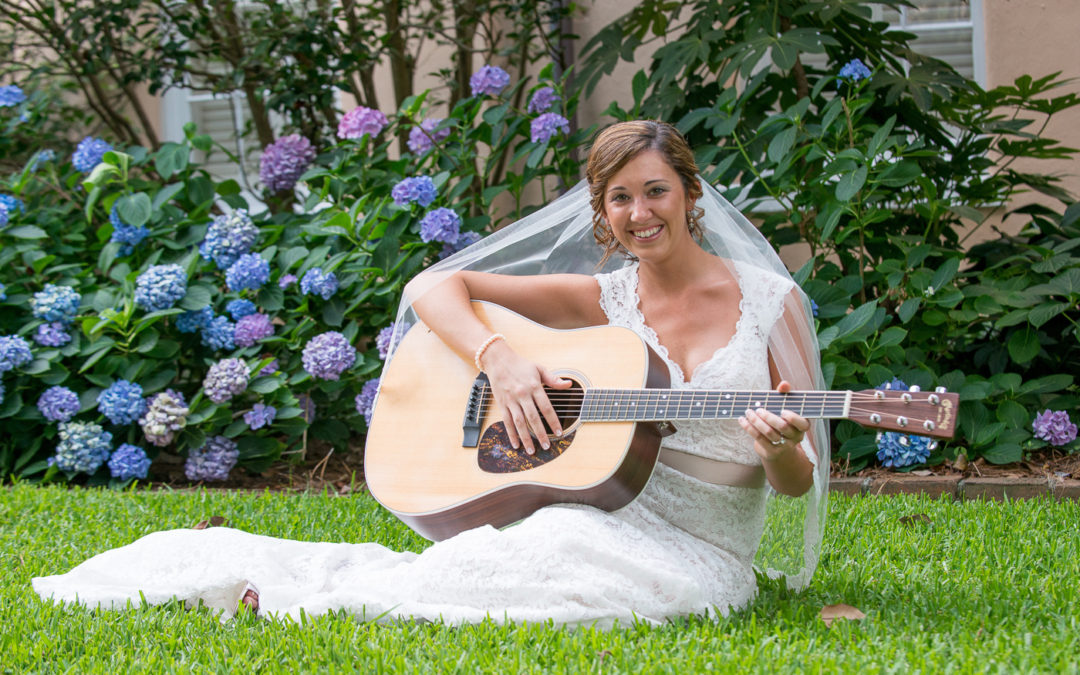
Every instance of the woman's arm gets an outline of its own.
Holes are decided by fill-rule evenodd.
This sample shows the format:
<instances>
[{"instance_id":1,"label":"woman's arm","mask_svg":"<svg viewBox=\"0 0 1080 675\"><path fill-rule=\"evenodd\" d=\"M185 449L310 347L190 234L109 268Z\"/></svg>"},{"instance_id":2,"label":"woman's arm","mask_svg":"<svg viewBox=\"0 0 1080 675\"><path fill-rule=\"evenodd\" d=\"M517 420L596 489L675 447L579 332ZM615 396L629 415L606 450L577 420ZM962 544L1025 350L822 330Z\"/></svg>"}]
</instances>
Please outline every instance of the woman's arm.
<instances>
[{"instance_id":1,"label":"woman's arm","mask_svg":"<svg viewBox=\"0 0 1080 675\"><path fill-rule=\"evenodd\" d=\"M607 321L599 304L599 285L591 276L570 274L525 276L501 275L462 271L437 280L421 274L406 287L406 295L414 297L413 307L420 319L466 361L472 362L478 348L491 338L492 331L476 317L470 306L470 300L486 300L505 307L542 324L558 328L603 324ZM506 340L495 340L484 351L480 362L490 380L497 405L502 409L508 435L513 446L523 445L530 454L534 451L532 434L545 449L549 444L541 416L558 435L561 431L558 419L542 387L566 388L571 383L556 377L541 365L522 358Z\"/></svg>"}]
</instances>

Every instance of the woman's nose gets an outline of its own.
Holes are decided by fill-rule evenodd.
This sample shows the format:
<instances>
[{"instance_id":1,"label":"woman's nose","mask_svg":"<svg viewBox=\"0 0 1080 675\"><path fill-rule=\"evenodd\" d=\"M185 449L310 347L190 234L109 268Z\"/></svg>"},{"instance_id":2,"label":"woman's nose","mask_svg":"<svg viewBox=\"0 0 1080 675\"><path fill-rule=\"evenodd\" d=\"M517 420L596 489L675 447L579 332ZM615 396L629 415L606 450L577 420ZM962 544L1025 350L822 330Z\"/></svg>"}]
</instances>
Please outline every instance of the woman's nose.
<instances>
[{"instance_id":1,"label":"woman's nose","mask_svg":"<svg viewBox=\"0 0 1080 675\"><path fill-rule=\"evenodd\" d=\"M636 198L633 202L631 212L631 218L636 222L646 222L651 216L651 209L644 199L640 198Z\"/></svg>"}]
</instances>

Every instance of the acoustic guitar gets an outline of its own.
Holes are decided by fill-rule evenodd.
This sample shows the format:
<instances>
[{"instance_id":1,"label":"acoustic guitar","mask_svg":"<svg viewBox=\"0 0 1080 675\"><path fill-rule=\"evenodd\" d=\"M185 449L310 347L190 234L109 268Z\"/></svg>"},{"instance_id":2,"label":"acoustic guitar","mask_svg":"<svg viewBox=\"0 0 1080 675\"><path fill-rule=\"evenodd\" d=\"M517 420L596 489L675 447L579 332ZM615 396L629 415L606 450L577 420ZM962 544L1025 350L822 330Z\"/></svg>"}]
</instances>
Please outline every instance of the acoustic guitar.
<instances>
[{"instance_id":1,"label":"acoustic guitar","mask_svg":"<svg viewBox=\"0 0 1080 675\"><path fill-rule=\"evenodd\" d=\"M421 322L409 329L383 373L366 444L364 468L369 491L377 500L425 538L440 540L486 523L501 528L553 503L582 503L613 511L629 503L644 488L656 463L665 426L682 420L738 418L747 408L763 407L773 412L790 409L807 418L850 419L864 426L950 439L955 429L958 395L942 391L796 391L792 392L671 389L666 363L630 329L608 325L569 330L550 329L499 306L475 301L472 309L494 332L502 333L517 352L573 382L572 389L547 391L564 429L562 438L550 437L550 448L531 455L511 447L486 376L451 350Z\"/></svg>"}]
</instances>

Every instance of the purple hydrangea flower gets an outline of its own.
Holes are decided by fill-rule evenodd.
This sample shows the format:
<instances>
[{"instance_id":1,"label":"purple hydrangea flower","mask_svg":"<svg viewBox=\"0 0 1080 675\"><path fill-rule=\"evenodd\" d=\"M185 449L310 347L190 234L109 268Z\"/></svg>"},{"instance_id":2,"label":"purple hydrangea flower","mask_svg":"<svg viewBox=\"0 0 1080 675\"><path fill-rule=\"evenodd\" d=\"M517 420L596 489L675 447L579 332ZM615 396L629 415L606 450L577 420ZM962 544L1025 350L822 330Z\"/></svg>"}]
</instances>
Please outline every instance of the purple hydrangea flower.
<instances>
[{"instance_id":1,"label":"purple hydrangea flower","mask_svg":"<svg viewBox=\"0 0 1080 675\"><path fill-rule=\"evenodd\" d=\"M292 274L285 274L280 277L278 282L279 288L284 289L291 285L297 281L297 277Z\"/></svg>"},{"instance_id":2,"label":"purple hydrangea flower","mask_svg":"<svg viewBox=\"0 0 1080 675\"><path fill-rule=\"evenodd\" d=\"M437 258L441 260L481 240L482 236L478 232L467 231L461 233L455 242L444 244Z\"/></svg>"},{"instance_id":3,"label":"purple hydrangea flower","mask_svg":"<svg viewBox=\"0 0 1080 675\"><path fill-rule=\"evenodd\" d=\"M208 399L217 404L223 403L246 390L249 382L249 372L247 366L242 359L231 358L220 361L212 365L208 371L203 384Z\"/></svg>"},{"instance_id":4,"label":"purple hydrangea flower","mask_svg":"<svg viewBox=\"0 0 1080 675\"><path fill-rule=\"evenodd\" d=\"M80 472L92 474L106 461L111 451L112 434L104 431L99 424L87 422L64 422L59 425L59 442L53 463L67 473Z\"/></svg>"},{"instance_id":5,"label":"purple hydrangea flower","mask_svg":"<svg viewBox=\"0 0 1080 675\"><path fill-rule=\"evenodd\" d=\"M561 100L553 87L545 86L535 91L529 101L527 109L530 114L537 114L547 112L553 105Z\"/></svg>"},{"instance_id":6,"label":"purple hydrangea flower","mask_svg":"<svg viewBox=\"0 0 1080 675\"><path fill-rule=\"evenodd\" d=\"M270 279L270 270L269 263L256 253L247 253L240 256L228 269L226 273L226 282L230 291L237 292L244 290L256 290L264 285Z\"/></svg>"},{"instance_id":7,"label":"purple hydrangea flower","mask_svg":"<svg viewBox=\"0 0 1080 675\"><path fill-rule=\"evenodd\" d=\"M19 86L15 85L0 86L0 107L12 107L26 100L25 94Z\"/></svg>"},{"instance_id":8,"label":"purple hydrangea flower","mask_svg":"<svg viewBox=\"0 0 1080 675\"><path fill-rule=\"evenodd\" d=\"M55 422L68 422L79 410L80 404L78 395L68 388L58 385L49 388L38 398L37 407L41 413L47 420Z\"/></svg>"},{"instance_id":9,"label":"purple hydrangea flower","mask_svg":"<svg viewBox=\"0 0 1080 675\"><path fill-rule=\"evenodd\" d=\"M461 221L460 217L452 209L441 207L428 212L420 222L420 236L423 242L437 241L447 243L455 242L459 239Z\"/></svg>"},{"instance_id":10,"label":"purple hydrangea flower","mask_svg":"<svg viewBox=\"0 0 1080 675\"><path fill-rule=\"evenodd\" d=\"M64 323L58 321L39 325L33 335L33 339L37 344L48 347L60 347L65 345L71 341L72 337Z\"/></svg>"},{"instance_id":11,"label":"purple hydrangea flower","mask_svg":"<svg viewBox=\"0 0 1080 675\"><path fill-rule=\"evenodd\" d=\"M292 189L300 177L315 158L316 152L308 139L296 134L281 137L265 149L260 162L260 178L271 193Z\"/></svg>"},{"instance_id":12,"label":"purple hydrangea flower","mask_svg":"<svg viewBox=\"0 0 1080 675\"><path fill-rule=\"evenodd\" d=\"M366 133L375 138L388 124L386 116L378 110L361 106L354 109L344 115L339 124L337 132L338 137L343 139L360 140Z\"/></svg>"},{"instance_id":13,"label":"purple hydrangea flower","mask_svg":"<svg viewBox=\"0 0 1080 675\"><path fill-rule=\"evenodd\" d=\"M388 326L380 330L375 341L380 358L385 360L395 345L396 341L401 339L411 326L408 322L403 322L399 326L395 321Z\"/></svg>"},{"instance_id":14,"label":"purple hydrangea flower","mask_svg":"<svg viewBox=\"0 0 1080 675\"><path fill-rule=\"evenodd\" d=\"M470 77L471 96L475 96L490 95L494 96L499 94L504 88L510 84L510 75L504 70L497 66L485 65Z\"/></svg>"},{"instance_id":15,"label":"purple hydrangea flower","mask_svg":"<svg viewBox=\"0 0 1080 675\"><path fill-rule=\"evenodd\" d=\"M437 191L432 178L425 176L417 176L415 177L408 177L397 183L392 189L391 193L395 203L399 206L405 206L411 202L415 202L424 207L429 205L436 199Z\"/></svg>"},{"instance_id":16,"label":"purple hydrangea flower","mask_svg":"<svg viewBox=\"0 0 1080 675\"><path fill-rule=\"evenodd\" d=\"M235 343L242 347L252 346L262 339L273 335L274 329L271 320L267 315L260 313L255 313L243 317L237 322L235 330Z\"/></svg>"},{"instance_id":17,"label":"purple hydrangea flower","mask_svg":"<svg viewBox=\"0 0 1080 675\"><path fill-rule=\"evenodd\" d=\"M32 353L29 345L25 339L19 336L11 335L0 336L0 373L6 372L30 363L33 359Z\"/></svg>"},{"instance_id":18,"label":"purple hydrangea flower","mask_svg":"<svg viewBox=\"0 0 1080 675\"><path fill-rule=\"evenodd\" d=\"M97 409L102 414L114 425L124 425L133 423L140 419L147 412L148 406L147 402L143 397L143 390L140 385L121 379L112 384L97 396Z\"/></svg>"},{"instance_id":19,"label":"purple hydrangea flower","mask_svg":"<svg viewBox=\"0 0 1080 675\"><path fill-rule=\"evenodd\" d=\"M165 264L153 266L138 276L136 281L135 300L136 304L146 311L156 311L170 308L183 298L187 289L187 275L179 264Z\"/></svg>"},{"instance_id":20,"label":"purple hydrangea flower","mask_svg":"<svg viewBox=\"0 0 1080 675\"><path fill-rule=\"evenodd\" d=\"M147 440L154 445L161 447L166 446L174 440L176 433L186 425L186 419L190 411L182 394L173 390L167 390L152 397L149 402L147 412L139 421L141 427Z\"/></svg>"},{"instance_id":21,"label":"purple hydrangea flower","mask_svg":"<svg viewBox=\"0 0 1080 675\"><path fill-rule=\"evenodd\" d=\"M258 372L258 376L267 376L272 375L278 372L280 366L277 359L273 359L272 361L265 366Z\"/></svg>"},{"instance_id":22,"label":"purple hydrangea flower","mask_svg":"<svg viewBox=\"0 0 1080 675\"><path fill-rule=\"evenodd\" d=\"M316 406L312 398L307 394L302 394L297 397L297 403L301 411L301 416L303 420L309 424L314 422L316 415Z\"/></svg>"},{"instance_id":23,"label":"purple hydrangea flower","mask_svg":"<svg viewBox=\"0 0 1080 675\"><path fill-rule=\"evenodd\" d=\"M531 121L530 128L530 133L531 141L535 143L546 143L560 131L565 134L568 134L570 129L568 120L564 117L556 113L548 113L543 114Z\"/></svg>"},{"instance_id":24,"label":"purple hydrangea flower","mask_svg":"<svg viewBox=\"0 0 1080 675\"><path fill-rule=\"evenodd\" d=\"M226 306L226 310L234 321L238 321L246 316L253 314L257 312L257 306L251 301L243 298L231 300Z\"/></svg>"},{"instance_id":25,"label":"purple hydrangea flower","mask_svg":"<svg viewBox=\"0 0 1080 675\"><path fill-rule=\"evenodd\" d=\"M354 364L357 353L355 349L344 335L335 331L329 331L313 337L302 350L302 362L305 370L315 378L329 380L338 380L340 375Z\"/></svg>"},{"instance_id":26,"label":"purple hydrangea flower","mask_svg":"<svg viewBox=\"0 0 1080 675\"><path fill-rule=\"evenodd\" d=\"M208 439L203 447L190 453L185 463L185 474L188 479L194 481L225 481L238 460L239 452L235 442L221 435Z\"/></svg>"},{"instance_id":27,"label":"purple hydrangea flower","mask_svg":"<svg viewBox=\"0 0 1080 675\"><path fill-rule=\"evenodd\" d=\"M200 253L204 259L213 261L219 269L227 269L242 255L249 252L256 242L258 235L258 229L244 209L238 209L229 214L217 216L210 225L205 238L199 247Z\"/></svg>"},{"instance_id":28,"label":"purple hydrangea flower","mask_svg":"<svg viewBox=\"0 0 1080 675\"><path fill-rule=\"evenodd\" d=\"M151 461L143 448L125 443L117 448L109 459L107 464L112 477L121 480L146 479Z\"/></svg>"},{"instance_id":29,"label":"purple hydrangea flower","mask_svg":"<svg viewBox=\"0 0 1080 675\"><path fill-rule=\"evenodd\" d=\"M118 253L121 255L130 255L134 250L149 234L149 230L144 226L134 227L125 223L121 220L117 206L114 204L110 213L110 221L114 228L109 241L122 243Z\"/></svg>"},{"instance_id":30,"label":"purple hydrangea flower","mask_svg":"<svg viewBox=\"0 0 1080 675\"><path fill-rule=\"evenodd\" d=\"M1042 413L1038 414L1033 421L1033 428L1036 438L1043 440L1056 447L1061 447L1073 441L1077 436L1078 429L1076 424L1072 423L1066 411L1051 411L1047 409Z\"/></svg>"},{"instance_id":31,"label":"purple hydrangea flower","mask_svg":"<svg viewBox=\"0 0 1080 675\"><path fill-rule=\"evenodd\" d=\"M177 317L176 322L176 326L178 331L184 334L189 334L197 332L207 326L215 317L214 313L211 307L208 305L199 310L185 312Z\"/></svg>"},{"instance_id":32,"label":"purple hydrangea flower","mask_svg":"<svg viewBox=\"0 0 1080 675\"><path fill-rule=\"evenodd\" d=\"M451 131L450 127L438 128L440 124L444 122L444 118L429 118L422 121L419 126L413 127L410 131L407 145L412 153L421 154L434 147L435 142L441 142L448 138Z\"/></svg>"},{"instance_id":33,"label":"purple hydrangea flower","mask_svg":"<svg viewBox=\"0 0 1080 675\"><path fill-rule=\"evenodd\" d=\"M300 287L303 294L313 294L318 295L325 300L329 299L338 289L338 282L336 276L331 272L324 274L321 268L312 268L305 273L300 283Z\"/></svg>"},{"instance_id":34,"label":"purple hydrangea flower","mask_svg":"<svg viewBox=\"0 0 1080 675\"><path fill-rule=\"evenodd\" d=\"M931 451L937 444L931 439L926 437L903 434L895 432L883 432L878 435L877 444L877 457L885 467L898 468L925 462L928 460Z\"/></svg>"},{"instance_id":35,"label":"purple hydrangea flower","mask_svg":"<svg viewBox=\"0 0 1080 675\"><path fill-rule=\"evenodd\" d=\"M839 78L844 79L848 79L854 82L870 77L872 73L868 67L859 59L855 58L844 65L838 73Z\"/></svg>"},{"instance_id":36,"label":"purple hydrangea flower","mask_svg":"<svg viewBox=\"0 0 1080 675\"><path fill-rule=\"evenodd\" d=\"M75 152L73 153L72 160L74 166L80 173L90 173L102 160L104 154L113 149L109 143L101 139L93 137L86 137L79 143Z\"/></svg>"},{"instance_id":37,"label":"purple hydrangea flower","mask_svg":"<svg viewBox=\"0 0 1080 675\"><path fill-rule=\"evenodd\" d=\"M259 403L253 405L252 409L243 415L244 420L251 430L255 430L264 427L269 427L272 423L276 416L276 408Z\"/></svg>"},{"instance_id":38,"label":"purple hydrangea flower","mask_svg":"<svg viewBox=\"0 0 1080 675\"><path fill-rule=\"evenodd\" d=\"M374 402L380 382L380 378L376 378L366 381L360 392L355 398L355 406L358 413L364 416L366 423L370 425L373 411Z\"/></svg>"},{"instance_id":39,"label":"purple hydrangea flower","mask_svg":"<svg viewBox=\"0 0 1080 675\"><path fill-rule=\"evenodd\" d=\"M30 301L33 316L48 322L61 322L66 325L74 321L81 301L81 295L71 287L51 284L47 284L43 290L35 293Z\"/></svg>"}]
</instances>

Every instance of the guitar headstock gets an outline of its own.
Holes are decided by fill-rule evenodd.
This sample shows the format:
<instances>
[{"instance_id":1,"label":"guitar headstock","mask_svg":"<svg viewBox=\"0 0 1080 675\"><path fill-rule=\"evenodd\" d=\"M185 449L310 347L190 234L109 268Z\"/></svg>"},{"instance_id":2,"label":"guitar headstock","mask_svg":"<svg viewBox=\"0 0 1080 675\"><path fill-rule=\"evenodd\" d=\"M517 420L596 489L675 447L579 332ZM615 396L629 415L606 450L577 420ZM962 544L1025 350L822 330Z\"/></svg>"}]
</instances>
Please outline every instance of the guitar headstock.
<instances>
[{"instance_id":1,"label":"guitar headstock","mask_svg":"<svg viewBox=\"0 0 1080 675\"><path fill-rule=\"evenodd\" d=\"M950 393L939 387L934 392L924 392L913 386L909 391L872 389L853 392L848 418L863 426L890 431L926 436L938 439L950 439L955 435L959 397L957 393Z\"/></svg>"}]
</instances>

